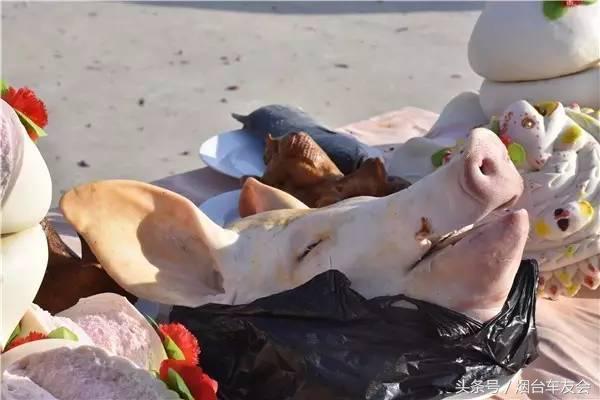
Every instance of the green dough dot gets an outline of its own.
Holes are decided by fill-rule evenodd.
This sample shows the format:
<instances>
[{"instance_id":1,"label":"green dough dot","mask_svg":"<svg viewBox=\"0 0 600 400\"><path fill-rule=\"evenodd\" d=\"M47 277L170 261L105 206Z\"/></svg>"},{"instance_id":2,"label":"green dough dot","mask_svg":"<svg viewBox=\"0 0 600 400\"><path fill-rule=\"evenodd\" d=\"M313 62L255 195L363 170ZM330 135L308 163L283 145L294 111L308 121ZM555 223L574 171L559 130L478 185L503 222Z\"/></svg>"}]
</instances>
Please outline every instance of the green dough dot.
<instances>
[{"instance_id":1,"label":"green dough dot","mask_svg":"<svg viewBox=\"0 0 600 400\"><path fill-rule=\"evenodd\" d=\"M59 339L63 339L67 340L78 341L78 339L77 335L67 328L63 327L59 327L52 331L47 335L48 338Z\"/></svg>"},{"instance_id":2,"label":"green dough dot","mask_svg":"<svg viewBox=\"0 0 600 400\"><path fill-rule=\"evenodd\" d=\"M436 168L442 166L444 157L450 150L450 148L443 148L432 155L431 159L432 163Z\"/></svg>"},{"instance_id":3,"label":"green dough dot","mask_svg":"<svg viewBox=\"0 0 600 400\"><path fill-rule=\"evenodd\" d=\"M510 158L515 165L517 166L521 166L526 160L526 151L524 147L518 143L511 143L508 147L508 151Z\"/></svg>"},{"instance_id":4,"label":"green dough dot","mask_svg":"<svg viewBox=\"0 0 600 400\"><path fill-rule=\"evenodd\" d=\"M547 0L543 2L543 12L546 17L550 20L556 20L563 16L567 11L568 8L564 5L562 1L551 0L549 1Z\"/></svg>"}]
</instances>

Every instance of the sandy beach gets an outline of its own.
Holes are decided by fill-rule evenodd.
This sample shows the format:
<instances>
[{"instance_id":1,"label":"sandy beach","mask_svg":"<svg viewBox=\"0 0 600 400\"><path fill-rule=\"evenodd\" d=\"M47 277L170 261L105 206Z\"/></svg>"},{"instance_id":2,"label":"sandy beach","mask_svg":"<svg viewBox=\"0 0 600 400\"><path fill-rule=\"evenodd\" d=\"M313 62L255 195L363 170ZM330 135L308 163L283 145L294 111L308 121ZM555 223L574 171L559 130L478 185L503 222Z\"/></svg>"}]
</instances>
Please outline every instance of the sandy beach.
<instances>
[{"instance_id":1,"label":"sandy beach","mask_svg":"<svg viewBox=\"0 0 600 400\"><path fill-rule=\"evenodd\" d=\"M319 3L81 2L2 2L2 77L14 86L31 86L46 103L49 111L48 137L37 142L51 171L54 186L53 205L65 189L86 181L109 178L127 178L148 181L203 166L196 152L206 138L240 126L230 116L230 112L245 113L272 102L298 105L328 125L334 127L409 105L437 111L454 95L463 90L477 90L482 80L470 70L467 60L467 40L481 8L481 3L409 3Z\"/></svg>"}]
</instances>

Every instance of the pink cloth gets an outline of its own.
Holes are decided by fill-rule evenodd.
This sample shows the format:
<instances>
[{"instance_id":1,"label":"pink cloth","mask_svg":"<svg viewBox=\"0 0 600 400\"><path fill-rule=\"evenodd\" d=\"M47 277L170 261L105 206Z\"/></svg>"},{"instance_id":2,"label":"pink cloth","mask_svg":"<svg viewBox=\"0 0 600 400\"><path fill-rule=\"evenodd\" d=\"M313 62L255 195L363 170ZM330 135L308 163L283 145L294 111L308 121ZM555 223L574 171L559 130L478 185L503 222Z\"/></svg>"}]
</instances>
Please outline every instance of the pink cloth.
<instances>
[{"instance_id":1,"label":"pink cloth","mask_svg":"<svg viewBox=\"0 0 600 400\"><path fill-rule=\"evenodd\" d=\"M534 363L523 371L520 379L526 382L513 382L509 394L493 397L496 399L600 399L600 305L599 292L582 291L576 298L562 298L558 301L537 299L537 323L540 341L539 350L540 356ZM341 130L354 134L366 143L377 146L388 151L412 137L425 135L436 120L437 114L417 108L405 108L345 126ZM196 170L162 179L153 183L184 195L198 205L207 199L222 192L236 189L240 186L237 180L222 175L207 168ZM577 394L576 391L583 391L588 394ZM69 235L65 230L61 236ZM586 383L577 385L582 380ZM564 393L571 390L572 394Z\"/></svg>"}]
</instances>

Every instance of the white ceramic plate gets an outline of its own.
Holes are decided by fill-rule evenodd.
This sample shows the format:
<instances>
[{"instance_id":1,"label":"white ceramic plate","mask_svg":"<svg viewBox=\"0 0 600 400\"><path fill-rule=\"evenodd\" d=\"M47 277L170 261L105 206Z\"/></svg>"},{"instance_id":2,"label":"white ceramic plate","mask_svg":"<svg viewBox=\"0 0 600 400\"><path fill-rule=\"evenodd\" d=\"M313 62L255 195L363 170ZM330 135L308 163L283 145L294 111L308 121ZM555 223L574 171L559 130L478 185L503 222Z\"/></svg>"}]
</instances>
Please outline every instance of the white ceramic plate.
<instances>
[{"instance_id":1,"label":"white ceramic plate","mask_svg":"<svg viewBox=\"0 0 600 400\"><path fill-rule=\"evenodd\" d=\"M263 160L264 144L261 139L241 130L237 130L224 133L211 137L200 146L199 155L203 162L209 167L229 176L236 178L240 178L245 175L263 176L265 165Z\"/></svg>"},{"instance_id":2,"label":"white ceramic plate","mask_svg":"<svg viewBox=\"0 0 600 400\"><path fill-rule=\"evenodd\" d=\"M199 155L202 160L207 166L224 174L238 179L245 175L259 176L263 175L265 168L263 157L264 153L264 142L259 138L242 130L237 130L220 134L212 137L207 140L200 146ZM373 147L369 147L367 151L371 157L383 157L383 153L380 149ZM340 135L350 135L340 131Z\"/></svg>"},{"instance_id":3,"label":"white ceramic plate","mask_svg":"<svg viewBox=\"0 0 600 400\"><path fill-rule=\"evenodd\" d=\"M240 190L233 190L235 191L226 192L213 197L201 204L199 208L212 220L221 226L226 226L240 218L239 211L239 204Z\"/></svg>"}]
</instances>

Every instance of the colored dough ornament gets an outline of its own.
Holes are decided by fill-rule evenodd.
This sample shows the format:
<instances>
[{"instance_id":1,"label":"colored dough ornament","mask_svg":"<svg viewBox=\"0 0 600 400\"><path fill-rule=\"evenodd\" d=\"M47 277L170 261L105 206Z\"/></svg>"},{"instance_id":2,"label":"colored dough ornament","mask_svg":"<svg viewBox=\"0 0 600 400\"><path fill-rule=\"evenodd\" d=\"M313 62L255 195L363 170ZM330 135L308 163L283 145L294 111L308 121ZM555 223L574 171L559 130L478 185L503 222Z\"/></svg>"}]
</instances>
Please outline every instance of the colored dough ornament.
<instances>
[{"instance_id":1,"label":"colored dough ornament","mask_svg":"<svg viewBox=\"0 0 600 400\"><path fill-rule=\"evenodd\" d=\"M548 224L543 220L539 220L535 222L534 226L534 230L537 236L544 238L544 237L548 236L550 232L550 228Z\"/></svg>"},{"instance_id":2,"label":"colored dough ornament","mask_svg":"<svg viewBox=\"0 0 600 400\"><path fill-rule=\"evenodd\" d=\"M574 7L582 5L588 5L592 4L597 0L566 0L562 1L550 0L545 0L543 3L543 10L544 14L548 19L552 20L556 20L558 19L567 13L568 9Z\"/></svg>"},{"instance_id":3,"label":"colored dough ornament","mask_svg":"<svg viewBox=\"0 0 600 400\"><path fill-rule=\"evenodd\" d=\"M508 146L512 143L512 139L509 135L505 134L500 134L499 137L503 143L508 149Z\"/></svg>"},{"instance_id":4,"label":"colored dough ornament","mask_svg":"<svg viewBox=\"0 0 600 400\"><path fill-rule=\"evenodd\" d=\"M40 137L48 136L43 129L48 124L48 114L44 103L36 95L32 90L26 87L16 89L10 86L5 81L0 80L0 97L15 110L31 139L35 142Z\"/></svg>"},{"instance_id":5,"label":"colored dough ornament","mask_svg":"<svg viewBox=\"0 0 600 400\"><path fill-rule=\"evenodd\" d=\"M527 153L525 149L521 144L512 142L507 146L509 155L514 164L518 167L522 166L525 162L527 157Z\"/></svg>"},{"instance_id":6,"label":"colored dough ornament","mask_svg":"<svg viewBox=\"0 0 600 400\"><path fill-rule=\"evenodd\" d=\"M573 125L567 128L566 128L564 132L561 136L561 140L562 144L568 145L572 145L573 144L582 136L584 132L582 128L577 125Z\"/></svg>"},{"instance_id":7,"label":"colored dough ornament","mask_svg":"<svg viewBox=\"0 0 600 400\"><path fill-rule=\"evenodd\" d=\"M434 153L431 158L432 162L432 163L436 168L441 166L446 162L449 155L450 155L451 149L452 148L444 148Z\"/></svg>"}]
</instances>

